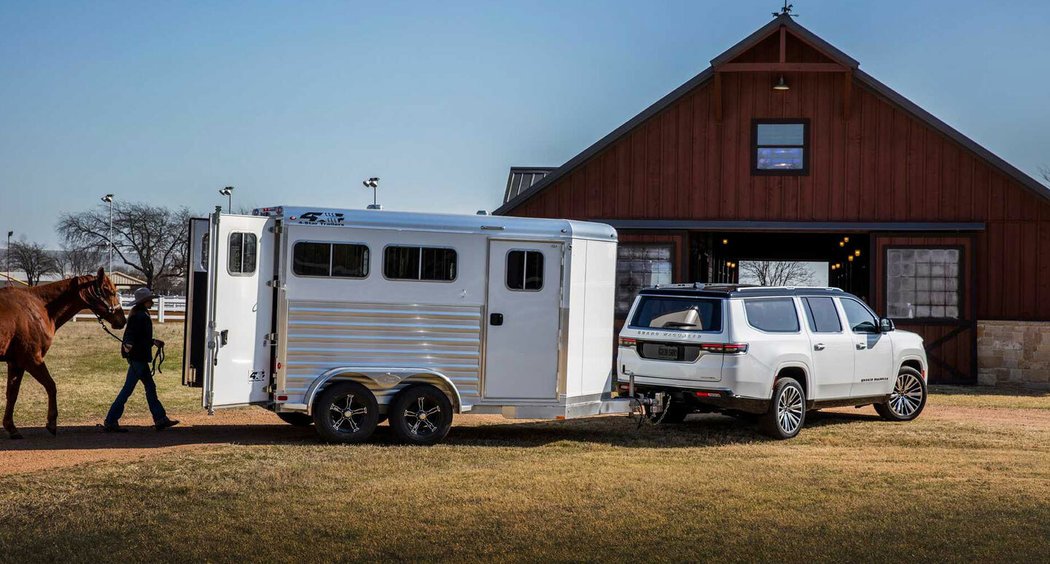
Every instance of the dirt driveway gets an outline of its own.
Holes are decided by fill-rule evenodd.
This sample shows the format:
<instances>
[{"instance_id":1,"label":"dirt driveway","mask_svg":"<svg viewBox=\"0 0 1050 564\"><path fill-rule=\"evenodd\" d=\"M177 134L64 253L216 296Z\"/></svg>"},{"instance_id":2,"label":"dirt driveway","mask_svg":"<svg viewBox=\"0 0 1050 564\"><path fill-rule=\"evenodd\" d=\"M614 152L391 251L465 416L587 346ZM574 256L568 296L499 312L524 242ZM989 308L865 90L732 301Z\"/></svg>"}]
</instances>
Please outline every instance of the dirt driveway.
<instances>
[{"instance_id":1,"label":"dirt driveway","mask_svg":"<svg viewBox=\"0 0 1050 564\"><path fill-rule=\"evenodd\" d=\"M0 476L44 470L100 461L119 461L151 458L171 452L188 449L200 450L228 445L291 444L312 444L318 440L312 428L299 428L281 422L274 414L259 408L221 410L213 417L201 412L177 415L181 422L178 427L161 432L154 431L146 418L126 418L124 424L131 432L117 435L103 433L93 424L60 424L58 437L52 437L41 427L21 428L26 439L15 441L0 438ZM988 409L953 406L940 407L931 405L926 408L922 418L961 423L998 426L1026 427L1033 431L1044 431L1050 427L1050 409ZM499 416L464 415L456 418L456 427L473 427L513 423ZM846 409L830 410L829 416L856 417L858 410ZM721 416L693 416L718 418Z\"/></svg>"}]
</instances>

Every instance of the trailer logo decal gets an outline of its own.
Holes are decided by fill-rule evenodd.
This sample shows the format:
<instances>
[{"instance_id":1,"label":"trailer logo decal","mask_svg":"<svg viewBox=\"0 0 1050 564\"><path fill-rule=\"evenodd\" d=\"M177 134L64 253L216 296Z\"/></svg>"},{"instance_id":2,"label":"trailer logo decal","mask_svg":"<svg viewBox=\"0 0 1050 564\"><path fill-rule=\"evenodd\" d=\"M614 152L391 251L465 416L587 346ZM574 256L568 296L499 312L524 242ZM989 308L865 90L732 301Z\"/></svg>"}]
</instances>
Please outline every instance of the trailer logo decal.
<instances>
[{"instance_id":1,"label":"trailer logo decal","mask_svg":"<svg viewBox=\"0 0 1050 564\"><path fill-rule=\"evenodd\" d=\"M344 214L340 212L323 212L311 211L301 214L299 219L302 223L322 225L338 225L344 223Z\"/></svg>"}]
</instances>

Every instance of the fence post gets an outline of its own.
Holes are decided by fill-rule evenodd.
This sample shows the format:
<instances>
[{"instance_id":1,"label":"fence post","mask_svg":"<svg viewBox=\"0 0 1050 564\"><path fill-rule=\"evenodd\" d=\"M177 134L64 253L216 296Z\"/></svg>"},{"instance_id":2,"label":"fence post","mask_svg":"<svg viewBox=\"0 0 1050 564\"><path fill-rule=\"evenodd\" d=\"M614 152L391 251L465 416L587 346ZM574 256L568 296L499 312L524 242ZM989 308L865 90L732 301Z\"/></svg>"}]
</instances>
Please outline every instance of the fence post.
<instances>
[{"instance_id":1,"label":"fence post","mask_svg":"<svg viewBox=\"0 0 1050 564\"><path fill-rule=\"evenodd\" d=\"M158 322L162 324L165 322L165 297L158 297Z\"/></svg>"}]
</instances>

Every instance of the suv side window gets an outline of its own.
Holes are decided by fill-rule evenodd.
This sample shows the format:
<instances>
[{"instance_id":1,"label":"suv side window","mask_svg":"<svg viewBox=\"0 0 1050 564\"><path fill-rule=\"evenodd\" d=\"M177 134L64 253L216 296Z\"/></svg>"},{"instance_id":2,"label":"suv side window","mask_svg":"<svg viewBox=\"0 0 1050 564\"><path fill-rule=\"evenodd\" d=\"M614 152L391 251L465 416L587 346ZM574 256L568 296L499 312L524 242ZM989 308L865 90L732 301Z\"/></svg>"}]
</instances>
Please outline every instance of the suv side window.
<instances>
[{"instance_id":1,"label":"suv side window","mask_svg":"<svg viewBox=\"0 0 1050 564\"><path fill-rule=\"evenodd\" d=\"M751 326L766 332L798 332L800 327L793 298L773 298L771 299L748 299L744 300L745 311L748 322Z\"/></svg>"},{"instance_id":2,"label":"suv side window","mask_svg":"<svg viewBox=\"0 0 1050 564\"><path fill-rule=\"evenodd\" d=\"M833 298L827 297L808 297L803 299L806 313L811 331L818 333L840 333L842 330L841 322Z\"/></svg>"},{"instance_id":3,"label":"suv side window","mask_svg":"<svg viewBox=\"0 0 1050 564\"><path fill-rule=\"evenodd\" d=\"M840 300L852 331L863 333L877 333L879 329L879 321L866 307L856 300L844 298Z\"/></svg>"}]
</instances>

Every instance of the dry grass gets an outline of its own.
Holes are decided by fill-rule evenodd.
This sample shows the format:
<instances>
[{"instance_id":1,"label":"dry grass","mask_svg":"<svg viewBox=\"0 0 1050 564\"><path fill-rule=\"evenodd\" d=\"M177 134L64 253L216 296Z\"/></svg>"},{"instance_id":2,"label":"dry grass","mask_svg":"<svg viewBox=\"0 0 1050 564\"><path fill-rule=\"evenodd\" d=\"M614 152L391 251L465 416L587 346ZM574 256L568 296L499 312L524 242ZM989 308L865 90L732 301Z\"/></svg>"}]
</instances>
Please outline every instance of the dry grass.
<instances>
[{"instance_id":1,"label":"dry grass","mask_svg":"<svg viewBox=\"0 0 1050 564\"><path fill-rule=\"evenodd\" d=\"M188 449L119 463L101 462L37 474L7 476L0 484L0 542L5 560L211 560L529 560L831 560L1050 561L1050 395L1015 396L951 390L931 397L929 410L913 423L891 424L878 420L871 409L839 410L815 418L796 441L769 442L734 420L717 416L695 417L679 427L637 427L620 417L564 422L510 422L491 417L461 416L446 443L429 449L395 446L383 425L376 444L353 447L318 445L307 430L277 444L256 441Z\"/></svg>"}]
</instances>

